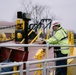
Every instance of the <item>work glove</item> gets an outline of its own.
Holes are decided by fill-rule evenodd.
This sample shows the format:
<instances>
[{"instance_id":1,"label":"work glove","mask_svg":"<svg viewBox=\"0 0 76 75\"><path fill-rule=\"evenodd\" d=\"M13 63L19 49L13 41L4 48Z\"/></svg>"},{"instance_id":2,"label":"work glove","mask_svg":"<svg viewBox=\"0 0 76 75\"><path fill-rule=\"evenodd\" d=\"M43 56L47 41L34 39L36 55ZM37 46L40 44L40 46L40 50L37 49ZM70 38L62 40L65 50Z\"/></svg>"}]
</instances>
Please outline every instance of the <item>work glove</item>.
<instances>
[{"instance_id":1,"label":"work glove","mask_svg":"<svg viewBox=\"0 0 76 75\"><path fill-rule=\"evenodd\" d=\"M38 40L37 38L37 43L40 44L46 44L46 43L45 39L39 38Z\"/></svg>"},{"instance_id":2,"label":"work glove","mask_svg":"<svg viewBox=\"0 0 76 75\"><path fill-rule=\"evenodd\" d=\"M46 44L46 41L44 40L42 40L38 43L41 44Z\"/></svg>"}]
</instances>

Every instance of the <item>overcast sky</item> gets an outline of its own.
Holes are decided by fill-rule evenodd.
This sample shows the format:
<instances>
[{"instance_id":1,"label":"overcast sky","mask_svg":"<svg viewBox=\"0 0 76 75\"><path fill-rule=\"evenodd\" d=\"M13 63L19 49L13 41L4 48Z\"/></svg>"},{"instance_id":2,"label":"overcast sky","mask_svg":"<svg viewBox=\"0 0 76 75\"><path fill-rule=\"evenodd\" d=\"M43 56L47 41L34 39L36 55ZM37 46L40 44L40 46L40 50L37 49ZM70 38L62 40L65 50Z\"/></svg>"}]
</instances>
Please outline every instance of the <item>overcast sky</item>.
<instances>
[{"instance_id":1,"label":"overcast sky","mask_svg":"<svg viewBox=\"0 0 76 75\"><path fill-rule=\"evenodd\" d=\"M66 28L66 29L70 29L75 31L76 32L75 26L76 28L75 23L76 25L76 7L75 9L76 5L76 0L32 0L35 5L36 3L39 4L43 5L47 5L51 7L51 12L60 18L60 19L62 26ZM16 14L17 11L22 10L22 6L20 2L22 1L20 0L0 0L0 21L7 21L12 22L15 14Z\"/></svg>"}]
</instances>

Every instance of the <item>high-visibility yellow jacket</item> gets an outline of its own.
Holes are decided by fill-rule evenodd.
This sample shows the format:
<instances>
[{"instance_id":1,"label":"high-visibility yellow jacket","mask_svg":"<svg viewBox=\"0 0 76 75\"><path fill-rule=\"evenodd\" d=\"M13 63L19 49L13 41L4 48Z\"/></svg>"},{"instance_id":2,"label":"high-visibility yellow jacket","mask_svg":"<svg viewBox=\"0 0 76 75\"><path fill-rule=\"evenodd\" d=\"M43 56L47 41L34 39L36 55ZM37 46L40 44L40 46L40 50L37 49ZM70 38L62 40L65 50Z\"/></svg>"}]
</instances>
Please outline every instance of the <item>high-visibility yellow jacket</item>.
<instances>
[{"instance_id":1,"label":"high-visibility yellow jacket","mask_svg":"<svg viewBox=\"0 0 76 75\"><path fill-rule=\"evenodd\" d=\"M57 31L55 31L54 35L50 38L47 40L45 41L49 44L62 45L68 45L68 36L66 30L61 27L59 27ZM61 49L60 50L62 54L68 54L70 52L69 47L60 47Z\"/></svg>"}]
</instances>

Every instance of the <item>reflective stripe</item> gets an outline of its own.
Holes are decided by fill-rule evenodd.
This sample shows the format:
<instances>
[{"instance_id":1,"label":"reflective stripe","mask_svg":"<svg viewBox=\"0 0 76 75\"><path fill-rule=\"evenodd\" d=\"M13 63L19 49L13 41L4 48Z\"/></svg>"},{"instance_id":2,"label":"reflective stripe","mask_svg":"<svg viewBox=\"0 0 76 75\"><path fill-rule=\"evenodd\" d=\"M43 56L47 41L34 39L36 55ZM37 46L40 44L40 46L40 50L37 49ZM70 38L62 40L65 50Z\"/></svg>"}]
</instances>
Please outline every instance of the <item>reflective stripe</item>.
<instances>
[{"instance_id":1,"label":"reflective stripe","mask_svg":"<svg viewBox=\"0 0 76 75\"><path fill-rule=\"evenodd\" d=\"M66 50L70 48L62 48L64 49L59 49L62 50Z\"/></svg>"},{"instance_id":2,"label":"reflective stripe","mask_svg":"<svg viewBox=\"0 0 76 75\"><path fill-rule=\"evenodd\" d=\"M67 37L66 31L65 34L63 31L65 30L61 30L62 35L65 36L59 41L67 39L68 35Z\"/></svg>"},{"instance_id":3,"label":"reflective stripe","mask_svg":"<svg viewBox=\"0 0 76 75\"><path fill-rule=\"evenodd\" d=\"M64 37L60 40L68 38L64 35L64 34L62 30L61 31L61 32ZM59 41L57 37L56 39L56 36L52 36L58 41Z\"/></svg>"},{"instance_id":4,"label":"reflective stripe","mask_svg":"<svg viewBox=\"0 0 76 75\"><path fill-rule=\"evenodd\" d=\"M63 31L61 30L62 35L65 37L66 37Z\"/></svg>"},{"instance_id":5,"label":"reflective stripe","mask_svg":"<svg viewBox=\"0 0 76 75\"><path fill-rule=\"evenodd\" d=\"M65 30L60 29L62 30L60 30L63 36L64 37L60 39L60 41L67 38L67 36L63 31ZM52 36L57 40L55 41L59 41L57 37L56 36Z\"/></svg>"},{"instance_id":6,"label":"reflective stripe","mask_svg":"<svg viewBox=\"0 0 76 75\"><path fill-rule=\"evenodd\" d=\"M53 37L57 40L55 41L58 41L58 37L57 39L54 35Z\"/></svg>"},{"instance_id":7,"label":"reflective stripe","mask_svg":"<svg viewBox=\"0 0 76 75\"><path fill-rule=\"evenodd\" d=\"M70 48L64 48L62 49L54 49L54 51L59 51L64 50L68 50Z\"/></svg>"},{"instance_id":8,"label":"reflective stripe","mask_svg":"<svg viewBox=\"0 0 76 75\"><path fill-rule=\"evenodd\" d=\"M59 41L69 39L66 37L63 38Z\"/></svg>"}]
</instances>

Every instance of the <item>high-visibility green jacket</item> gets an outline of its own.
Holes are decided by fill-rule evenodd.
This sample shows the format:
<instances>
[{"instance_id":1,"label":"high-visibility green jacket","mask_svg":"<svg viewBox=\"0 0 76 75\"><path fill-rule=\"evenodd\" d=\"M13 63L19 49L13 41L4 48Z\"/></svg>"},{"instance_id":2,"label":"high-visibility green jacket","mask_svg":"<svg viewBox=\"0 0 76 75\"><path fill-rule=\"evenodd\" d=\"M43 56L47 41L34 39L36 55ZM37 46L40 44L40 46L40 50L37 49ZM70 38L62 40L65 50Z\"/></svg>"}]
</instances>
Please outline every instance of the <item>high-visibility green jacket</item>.
<instances>
[{"instance_id":1,"label":"high-visibility green jacket","mask_svg":"<svg viewBox=\"0 0 76 75\"><path fill-rule=\"evenodd\" d=\"M49 44L62 45L68 45L68 36L66 30L61 27L59 27L57 31L55 31L54 35L50 38L47 40L45 41ZM61 49L60 50L62 54L68 54L70 52L69 47L60 47Z\"/></svg>"}]
</instances>

